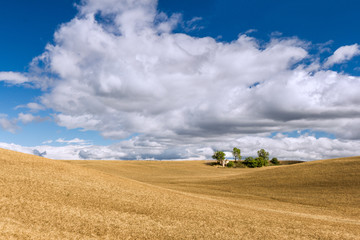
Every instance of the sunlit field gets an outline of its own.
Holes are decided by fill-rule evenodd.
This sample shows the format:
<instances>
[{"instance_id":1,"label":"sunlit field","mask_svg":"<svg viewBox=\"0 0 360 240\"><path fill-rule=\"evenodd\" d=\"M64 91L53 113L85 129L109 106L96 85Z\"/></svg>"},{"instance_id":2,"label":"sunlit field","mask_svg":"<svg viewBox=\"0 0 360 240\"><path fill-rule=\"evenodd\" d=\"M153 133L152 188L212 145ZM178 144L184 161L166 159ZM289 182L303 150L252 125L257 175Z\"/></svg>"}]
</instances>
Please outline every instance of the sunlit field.
<instances>
[{"instance_id":1,"label":"sunlit field","mask_svg":"<svg viewBox=\"0 0 360 240\"><path fill-rule=\"evenodd\" d=\"M256 169L244 168L223 168L211 165L205 161L60 161L0 149L0 239L360 239L360 157L315 161L289 165L265 167Z\"/></svg>"}]
</instances>

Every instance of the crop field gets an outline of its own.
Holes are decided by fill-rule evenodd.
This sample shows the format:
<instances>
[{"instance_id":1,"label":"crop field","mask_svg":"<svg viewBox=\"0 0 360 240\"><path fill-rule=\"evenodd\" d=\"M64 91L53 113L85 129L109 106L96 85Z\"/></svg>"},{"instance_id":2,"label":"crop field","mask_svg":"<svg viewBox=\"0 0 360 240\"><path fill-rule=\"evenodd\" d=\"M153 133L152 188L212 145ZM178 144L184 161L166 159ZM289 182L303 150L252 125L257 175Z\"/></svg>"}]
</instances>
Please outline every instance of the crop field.
<instances>
[{"instance_id":1,"label":"crop field","mask_svg":"<svg viewBox=\"0 0 360 240\"><path fill-rule=\"evenodd\" d=\"M0 149L0 239L360 239L360 157L324 160L287 165L266 167L256 169L244 168L221 168L210 165L208 161L58 161Z\"/></svg>"}]
</instances>

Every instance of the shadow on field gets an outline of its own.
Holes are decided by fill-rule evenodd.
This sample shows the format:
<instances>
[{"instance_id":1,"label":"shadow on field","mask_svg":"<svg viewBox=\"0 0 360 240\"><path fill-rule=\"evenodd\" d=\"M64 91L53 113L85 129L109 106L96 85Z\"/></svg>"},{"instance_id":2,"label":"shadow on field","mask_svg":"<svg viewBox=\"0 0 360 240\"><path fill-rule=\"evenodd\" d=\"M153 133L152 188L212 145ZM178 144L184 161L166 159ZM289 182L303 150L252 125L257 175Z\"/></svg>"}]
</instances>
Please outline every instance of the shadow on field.
<instances>
[{"instance_id":1,"label":"shadow on field","mask_svg":"<svg viewBox=\"0 0 360 240\"><path fill-rule=\"evenodd\" d=\"M289 160L283 160L278 162L280 162L280 165L289 165L303 163L307 161L303 161Z\"/></svg>"},{"instance_id":2,"label":"shadow on field","mask_svg":"<svg viewBox=\"0 0 360 240\"><path fill-rule=\"evenodd\" d=\"M208 166L214 166L219 164L215 161L210 161L203 163Z\"/></svg>"}]
</instances>

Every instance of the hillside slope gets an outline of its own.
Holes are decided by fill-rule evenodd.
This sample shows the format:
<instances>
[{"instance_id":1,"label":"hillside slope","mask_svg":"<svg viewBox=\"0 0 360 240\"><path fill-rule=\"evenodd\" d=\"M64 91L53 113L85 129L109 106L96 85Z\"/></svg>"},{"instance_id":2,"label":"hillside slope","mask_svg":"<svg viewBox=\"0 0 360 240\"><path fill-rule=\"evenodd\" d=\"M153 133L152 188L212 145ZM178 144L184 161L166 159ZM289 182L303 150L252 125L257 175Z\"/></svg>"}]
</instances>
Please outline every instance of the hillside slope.
<instances>
[{"instance_id":1,"label":"hillside slope","mask_svg":"<svg viewBox=\"0 0 360 240\"><path fill-rule=\"evenodd\" d=\"M157 185L162 187L194 193L199 193L212 196L237 198L248 196L273 200L281 202L298 203L303 205L316 206L329 209L342 209L346 215L360 216L360 157L345 158L306 162L299 164L283 166L276 166L257 169L226 169L210 167L203 161L164 162L156 161L112 161L108 162L100 161L69 161L73 164L80 165L85 167L99 170L107 173Z\"/></svg>"},{"instance_id":2,"label":"hillside slope","mask_svg":"<svg viewBox=\"0 0 360 240\"><path fill-rule=\"evenodd\" d=\"M249 176L259 179L266 174L274 176L270 171L291 171L292 165L286 168L273 168L253 170L249 169L219 169L207 166L202 162L159 163L149 162L74 162L57 161L0 149L0 239L217 239L317 239L321 238L334 239L356 239L360 234L360 223L358 215L347 215L336 209L324 209L315 205L302 205L294 201L274 200L270 197L252 192L240 193L241 188L234 187L224 188L231 183L238 184ZM344 194L349 198L346 203L350 204L359 192L353 194L350 190ZM348 179L358 185L358 175ZM358 207L353 202L350 207L358 211ZM275 183L274 191L283 191L280 185L278 190ZM353 160L353 164L358 164L358 160ZM198 165L198 170L192 170Z\"/></svg>"}]
</instances>

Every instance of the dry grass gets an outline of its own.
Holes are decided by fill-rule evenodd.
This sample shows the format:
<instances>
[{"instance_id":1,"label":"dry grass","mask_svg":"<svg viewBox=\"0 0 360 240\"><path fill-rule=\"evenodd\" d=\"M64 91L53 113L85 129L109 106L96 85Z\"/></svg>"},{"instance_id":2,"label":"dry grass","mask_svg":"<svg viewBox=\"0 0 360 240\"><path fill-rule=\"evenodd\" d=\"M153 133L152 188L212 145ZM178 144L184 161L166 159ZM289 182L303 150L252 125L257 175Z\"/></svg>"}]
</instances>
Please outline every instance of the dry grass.
<instances>
[{"instance_id":1,"label":"dry grass","mask_svg":"<svg viewBox=\"0 0 360 240\"><path fill-rule=\"evenodd\" d=\"M123 161L56 161L0 149L0 239L360 239L360 157L320 161L257 169L225 169L209 166L203 161L169 162Z\"/></svg>"},{"instance_id":2,"label":"dry grass","mask_svg":"<svg viewBox=\"0 0 360 240\"><path fill-rule=\"evenodd\" d=\"M280 163L280 165L289 165L301 163L304 163L304 161L289 160L283 160L279 161Z\"/></svg>"}]
</instances>

